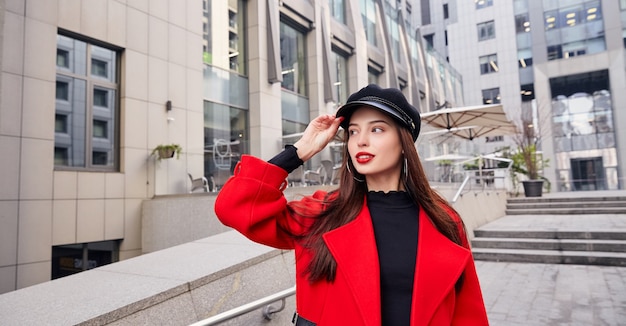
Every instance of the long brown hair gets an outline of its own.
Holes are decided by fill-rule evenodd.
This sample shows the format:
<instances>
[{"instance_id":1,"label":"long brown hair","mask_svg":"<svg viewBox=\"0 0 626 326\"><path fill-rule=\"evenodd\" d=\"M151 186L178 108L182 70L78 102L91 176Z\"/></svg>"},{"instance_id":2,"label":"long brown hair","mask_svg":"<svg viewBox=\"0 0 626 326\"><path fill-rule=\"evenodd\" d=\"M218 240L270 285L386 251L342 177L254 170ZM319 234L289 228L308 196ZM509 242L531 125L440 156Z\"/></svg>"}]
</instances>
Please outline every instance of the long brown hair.
<instances>
[{"instance_id":1,"label":"long brown hair","mask_svg":"<svg viewBox=\"0 0 626 326\"><path fill-rule=\"evenodd\" d=\"M356 180L365 180L365 176L358 174L351 161L347 148L348 135L347 129L344 133L343 159L340 180L338 189L329 192L323 202L324 209L316 216L302 216L315 218L306 236L295 236L305 244L313 253L313 259L305 270L310 282L322 280L333 282L335 278L337 264L321 236L325 233L344 225L355 219L361 209L368 190L365 182ZM457 213L447 202L444 198L431 188L422 166L410 131L396 123L404 153L407 171L402 176L406 190L421 209L425 211L437 229L445 236L455 243L462 246L462 240L458 225L448 212ZM297 215L300 210L296 207L290 207Z\"/></svg>"}]
</instances>

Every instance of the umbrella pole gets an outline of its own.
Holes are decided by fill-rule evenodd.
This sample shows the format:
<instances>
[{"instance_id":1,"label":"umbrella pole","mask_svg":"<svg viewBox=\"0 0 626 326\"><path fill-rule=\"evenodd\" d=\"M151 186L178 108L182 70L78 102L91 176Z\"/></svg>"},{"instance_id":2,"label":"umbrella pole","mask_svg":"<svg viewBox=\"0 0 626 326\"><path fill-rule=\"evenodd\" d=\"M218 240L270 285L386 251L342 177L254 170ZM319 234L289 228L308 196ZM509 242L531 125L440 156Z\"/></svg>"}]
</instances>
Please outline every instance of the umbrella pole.
<instances>
[{"instance_id":1,"label":"umbrella pole","mask_svg":"<svg viewBox=\"0 0 626 326\"><path fill-rule=\"evenodd\" d=\"M484 186L483 182L482 167L482 163L483 159L482 156L483 155L479 156L479 173L480 183L481 187Z\"/></svg>"}]
</instances>

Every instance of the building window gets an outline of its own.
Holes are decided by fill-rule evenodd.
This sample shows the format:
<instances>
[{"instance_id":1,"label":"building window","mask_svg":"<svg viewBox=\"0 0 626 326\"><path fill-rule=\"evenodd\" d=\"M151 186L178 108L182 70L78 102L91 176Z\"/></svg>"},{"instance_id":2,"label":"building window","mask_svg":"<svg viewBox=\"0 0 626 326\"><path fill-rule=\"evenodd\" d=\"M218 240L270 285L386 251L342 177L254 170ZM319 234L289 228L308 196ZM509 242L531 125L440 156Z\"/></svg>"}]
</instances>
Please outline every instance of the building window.
<instances>
[{"instance_id":1,"label":"building window","mask_svg":"<svg viewBox=\"0 0 626 326\"><path fill-rule=\"evenodd\" d=\"M530 22L528 13L523 13L525 14L516 15L515 17L516 33L529 33L530 31Z\"/></svg>"},{"instance_id":2,"label":"building window","mask_svg":"<svg viewBox=\"0 0 626 326\"><path fill-rule=\"evenodd\" d=\"M605 70L554 78L550 79L550 91L555 95L552 100L553 132L557 152L572 151L582 151L615 147L615 140L613 114L611 95L609 89L609 72Z\"/></svg>"},{"instance_id":3,"label":"building window","mask_svg":"<svg viewBox=\"0 0 626 326\"><path fill-rule=\"evenodd\" d=\"M212 20L210 19L212 10L211 11L212 0L203 0L203 62L206 64L213 64L212 55L213 51L212 29Z\"/></svg>"},{"instance_id":4,"label":"building window","mask_svg":"<svg viewBox=\"0 0 626 326\"><path fill-rule=\"evenodd\" d=\"M344 24L346 23L346 21L345 16L346 18L345 9L345 1L343 0L329 0L330 13L332 17L333 17L338 21Z\"/></svg>"},{"instance_id":5,"label":"building window","mask_svg":"<svg viewBox=\"0 0 626 326\"><path fill-rule=\"evenodd\" d=\"M520 91L521 97L521 101L523 102L527 102L531 101L535 99L534 90L534 84L528 84L524 85L521 85L521 89Z\"/></svg>"},{"instance_id":6,"label":"building window","mask_svg":"<svg viewBox=\"0 0 626 326\"><path fill-rule=\"evenodd\" d=\"M518 52L518 67L520 68L524 68L532 66L533 62L532 54L532 50L529 48L525 48L527 49L519 49Z\"/></svg>"},{"instance_id":7,"label":"building window","mask_svg":"<svg viewBox=\"0 0 626 326\"><path fill-rule=\"evenodd\" d=\"M379 84L379 78L381 74L382 73L378 70L370 66L368 66L368 83L371 84Z\"/></svg>"},{"instance_id":8,"label":"building window","mask_svg":"<svg viewBox=\"0 0 626 326\"><path fill-rule=\"evenodd\" d=\"M426 34L428 35L424 35L423 37L426 42L427 51L428 50L430 50L434 48L434 34Z\"/></svg>"},{"instance_id":9,"label":"building window","mask_svg":"<svg viewBox=\"0 0 626 326\"><path fill-rule=\"evenodd\" d=\"M291 26L281 21L280 26L280 46L282 69L282 88L295 92L303 96L307 96L306 85L307 80L306 71L306 62L305 39L305 35Z\"/></svg>"},{"instance_id":10,"label":"building window","mask_svg":"<svg viewBox=\"0 0 626 326\"><path fill-rule=\"evenodd\" d=\"M360 8L362 9L361 13L367 41L371 44L375 46L377 45L376 30L376 9L375 0L360 0L361 2Z\"/></svg>"},{"instance_id":11,"label":"building window","mask_svg":"<svg viewBox=\"0 0 626 326\"><path fill-rule=\"evenodd\" d=\"M501 98L499 88L491 88L493 89L488 89L482 90L483 104L497 104L501 103Z\"/></svg>"},{"instance_id":12,"label":"building window","mask_svg":"<svg viewBox=\"0 0 626 326\"><path fill-rule=\"evenodd\" d=\"M385 13L387 17L387 24L388 32L390 35L389 39L391 44L390 46L392 51L393 58L395 62L401 63L401 59L400 52L401 54L400 45L400 29L399 24L402 22L399 19L400 13L397 9L393 4L393 2L385 2Z\"/></svg>"},{"instance_id":13,"label":"building window","mask_svg":"<svg viewBox=\"0 0 626 326\"><path fill-rule=\"evenodd\" d=\"M248 153L249 141L248 132L248 111L244 109L238 108L232 106L205 101L204 104L204 141L205 145L204 158L204 170L205 176L209 181L209 186L211 191L219 190L232 174L236 164L240 159L242 154Z\"/></svg>"},{"instance_id":14,"label":"building window","mask_svg":"<svg viewBox=\"0 0 626 326\"><path fill-rule=\"evenodd\" d=\"M205 9L203 13L203 62L206 64L214 65L220 68L230 70L238 73L242 75L247 75L246 54L247 56L246 39L246 0L236 0L228 1L228 6L212 6L212 0L203 0L203 6ZM216 8L224 11L219 14L229 18L222 20L212 20L211 18L215 13ZM224 51L219 50L214 53L212 49L228 49L228 54ZM213 57L216 55L220 57Z\"/></svg>"},{"instance_id":15,"label":"building window","mask_svg":"<svg viewBox=\"0 0 626 326\"><path fill-rule=\"evenodd\" d=\"M107 241L54 246L52 248L51 271L51 279L56 279L119 261L119 241L115 240Z\"/></svg>"},{"instance_id":16,"label":"building window","mask_svg":"<svg viewBox=\"0 0 626 326\"><path fill-rule=\"evenodd\" d=\"M585 1L580 4L551 10L544 12L544 24L547 47L548 60L563 59L569 58L575 56L598 53L606 50L604 24L600 1L595 0L593 1Z\"/></svg>"},{"instance_id":17,"label":"building window","mask_svg":"<svg viewBox=\"0 0 626 326\"><path fill-rule=\"evenodd\" d=\"M481 23L477 25L478 35L478 41L482 41L495 38L495 26L494 21L489 21L487 22Z\"/></svg>"},{"instance_id":18,"label":"building window","mask_svg":"<svg viewBox=\"0 0 626 326\"><path fill-rule=\"evenodd\" d=\"M282 88L281 97L282 130L284 135L288 135L303 132L310 120L307 84L308 80L306 67L307 63L306 59L307 55L305 43L305 29L298 25L291 25L281 20L280 25L280 49L282 68L282 74L283 80L281 84Z\"/></svg>"},{"instance_id":19,"label":"building window","mask_svg":"<svg viewBox=\"0 0 626 326\"><path fill-rule=\"evenodd\" d=\"M57 38L55 123L55 138L54 161L56 167L64 167L107 170L115 170L118 166L119 141L118 136L119 115L118 111L119 93L119 78L118 74L119 56L117 50L108 48L79 39L58 34Z\"/></svg>"},{"instance_id":20,"label":"building window","mask_svg":"<svg viewBox=\"0 0 626 326\"><path fill-rule=\"evenodd\" d=\"M480 9L494 5L493 4L493 0L475 0L475 3L476 9Z\"/></svg>"},{"instance_id":21,"label":"building window","mask_svg":"<svg viewBox=\"0 0 626 326\"><path fill-rule=\"evenodd\" d=\"M497 55L495 54L490 54L492 55L481 56L479 59L480 69L481 75L498 72L499 69L497 63Z\"/></svg>"},{"instance_id":22,"label":"building window","mask_svg":"<svg viewBox=\"0 0 626 326\"><path fill-rule=\"evenodd\" d=\"M521 13L528 12L528 0L513 0L514 13L516 14Z\"/></svg>"},{"instance_id":23,"label":"building window","mask_svg":"<svg viewBox=\"0 0 626 326\"><path fill-rule=\"evenodd\" d=\"M348 58L340 53L333 51L335 59L336 71L336 82L335 87L337 94L338 104L344 104L349 96L348 91L349 90L348 83L348 70L347 66L348 62Z\"/></svg>"},{"instance_id":24,"label":"building window","mask_svg":"<svg viewBox=\"0 0 626 326\"><path fill-rule=\"evenodd\" d=\"M444 19L448 19L449 17L449 13L448 4L446 3L447 4L443 4L443 15Z\"/></svg>"}]
</instances>

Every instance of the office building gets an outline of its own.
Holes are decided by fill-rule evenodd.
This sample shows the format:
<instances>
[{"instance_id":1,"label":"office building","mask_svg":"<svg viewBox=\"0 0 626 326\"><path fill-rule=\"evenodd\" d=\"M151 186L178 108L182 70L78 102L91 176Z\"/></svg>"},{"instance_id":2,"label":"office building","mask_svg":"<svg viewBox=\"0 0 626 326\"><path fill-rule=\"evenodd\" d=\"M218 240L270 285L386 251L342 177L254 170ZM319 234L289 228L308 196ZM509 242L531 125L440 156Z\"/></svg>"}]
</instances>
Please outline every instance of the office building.
<instances>
[{"instance_id":1,"label":"office building","mask_svg":"<svg viewBox=\"0 0 626 326\"><path fill-rule=\"evenodd\" d=\"M1 61L0 148L4 152L0 162L0 294L142 254L142 202L158 196L189 194L191 178L207 177L217 192L241 154L249 153L268 160L302 132L309 120L320 113L333 113L349 94L371 82L400 89L423 113L447 103L463 105L462 78L441 56L422 50L418 28L411 25L417 4L410 1L382 0L282 0L239 1L205 0L112 0L92 1L2 0L0 6L2 54ZM180 158L158 160L151 152L156 146L176 143L182 147Z\"/></svg>"},{"instance_id":2,"label":"office building","mask_svg":"<svg viewBox=\"0 0 626 326\"><path fill-rule=\"evenodd\" d=\"M479 0L471 1L434 1L420 1L423 12L419 15L422 33L429 44L445 56L463 77L463 96L467 104L501 103L511 119L516 121L520 127L532 125L539 140L539 148L550 165L541 172L551 183L551 191L609 190L624 189L626 170L626 132L617 126L626 124L626 112L620 109L626 102L625 48L626 44L626 1L545 0L541 1L520 0L508 1ZM474 140L485 154L515 144L508 135Z\"/></svg>"}]
</instances>

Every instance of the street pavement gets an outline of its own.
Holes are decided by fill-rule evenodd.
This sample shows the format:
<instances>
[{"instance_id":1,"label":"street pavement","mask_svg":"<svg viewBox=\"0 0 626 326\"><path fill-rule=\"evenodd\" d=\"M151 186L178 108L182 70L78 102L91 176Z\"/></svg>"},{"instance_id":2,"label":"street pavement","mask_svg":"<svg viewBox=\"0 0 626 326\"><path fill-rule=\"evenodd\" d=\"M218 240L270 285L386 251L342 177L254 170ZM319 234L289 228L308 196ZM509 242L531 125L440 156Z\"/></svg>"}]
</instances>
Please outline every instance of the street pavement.
<instances>
[{"instance_id":1,"label":"street pavement","mask_svg":"<svg viewBox=\"0 0 626 326\"><path fill-rule=\"evenodd\" d=\"M525 263L517 263L477 261L476 264L490 325L497 326L584 325L626 325L626 267Z\"/></svg>"},{"instance_id":2,"label":"street pavement","mask_svg":"<svg viewBox=\"0 0 626 326\"><path fill-rule=\"evenodd\" d=\"M476 261L476 265L491 326L516 326L569 325L575 326L600 325L626 325L626 267L578 265ZM619 229L626 231L626 214L591 215L528 215L506 216L480 227L488 229L546 229L555 230L568 229L572 230ZM590 193L566 193L570 196L575 195L584 196ZM563 196L561 193L553 196Z\"/></svg>"}]
</instances>

